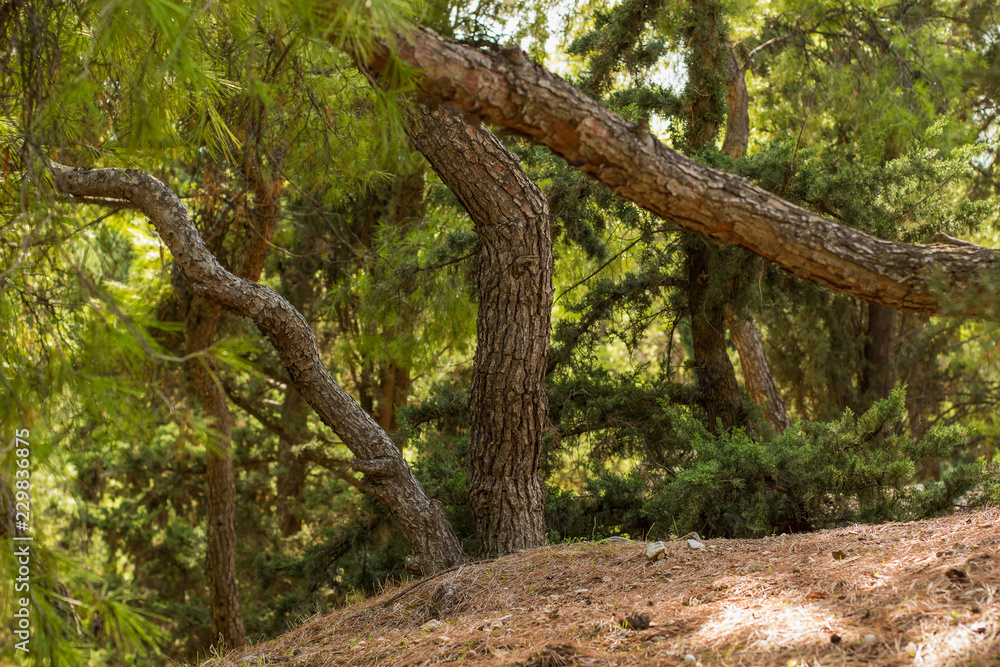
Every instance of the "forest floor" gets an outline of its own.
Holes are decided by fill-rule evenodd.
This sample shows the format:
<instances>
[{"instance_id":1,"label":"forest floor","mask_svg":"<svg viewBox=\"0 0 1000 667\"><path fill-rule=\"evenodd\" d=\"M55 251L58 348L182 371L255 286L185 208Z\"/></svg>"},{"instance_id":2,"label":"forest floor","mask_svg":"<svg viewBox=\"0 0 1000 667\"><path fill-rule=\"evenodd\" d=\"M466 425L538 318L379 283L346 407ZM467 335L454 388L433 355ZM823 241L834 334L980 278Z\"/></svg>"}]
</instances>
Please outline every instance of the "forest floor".
<instances>
[{"instance_id":1,"label":"forest floor","mask_svg":"<svg viewBox=\"0 0 1000 667\"><path fill-rule=\"evenodd\" d=\"M754 540L704 540L705 549L692 548L684 538L666 543L666 558L652 563L644 556L644 542L588 542L538 548L495 560L470 564L420 581L389 588L377 596L308 621L279 638L217 658L202 667L377 665L482 665L512 667L683 665L783 666L900 665L1000 665L1000 507L920 522L854 526L808 534L785 535ZM639 629L625 627L627 618Z\"/></svg>"}]
</instances>

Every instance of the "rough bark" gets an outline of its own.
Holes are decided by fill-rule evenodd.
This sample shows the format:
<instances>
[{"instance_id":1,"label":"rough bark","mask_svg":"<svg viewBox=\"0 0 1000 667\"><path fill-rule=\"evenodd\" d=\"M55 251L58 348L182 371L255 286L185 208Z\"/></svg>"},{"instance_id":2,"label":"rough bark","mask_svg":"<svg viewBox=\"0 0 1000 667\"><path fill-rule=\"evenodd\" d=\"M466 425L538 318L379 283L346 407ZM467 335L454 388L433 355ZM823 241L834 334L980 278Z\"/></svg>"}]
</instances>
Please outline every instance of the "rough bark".
<instances>
[{"instance_id":1,"label":"rough bark","mask_svg":"<svg viewBox=\"0 0 1000 667\"><path fill-rule=\"evenodd\" d=\"M238 648L246 643L235 565L236 537L236 489L231 437L232 420L225 394L216 377L218 369L210 358L193 356L187 364L190 384L217 437L213 447L209 448L206 457L207 504L206 511L207 536L206 565L210 591L210 604L213 640L229 648ZM243 238L236 243L240 251L235 272L241 278L256 281L261 273L278 220L279 200L282 187L280 180L268 178L249 156L242 171L254 197L248 225L243 228ZM185 340L188 356L211 348L224 311L219 304L196 297L191 301L186 319Z\"/></svg>"},{"instance_id":2,"label":"rough bark","mask_svg":"<svg viewBox=\"0 0 1000 667\"><path fill-rule=\"evenodd\" d=\"M896 341L897 311L877 304L869 304L867 329L864 350L864 364L859 379L859 392L865 401L885 398L890 394L894 385L894 375L892 371L892 362Z\"/></svg>"},{"instance_id":3,"label":"rough bark","mask_svg":"<svg viewBox=\"0 0 1000 667\"><path fill-rule=\"evenodd\" d=\"M971 317L995 314L997 296L987 287L1000 268L997 251L974 246L930 245L890 242L850 229L785 201L742 178L700 164L664 146L648 132L605 109L570 84L528 59L519 49L481 52L440 36L424 27L397 37L393 51L384 45L374 47L366 64L380 73L392 58L422 71L419 84L423 100L443 103L463 113L474 115L546 146L580 170L595 177L641 207L684 228L721 242L746 248L794 274L834 290L897 309L919 313Z\"/></svg>"},{"instance_id":4,"label":"rough bark","mask_svg":"<svg viewBox=\"0 0 1000 667\"><path fill-rule=\"evenodd\" d=\"M265 286L238 278L224 269L205 246L180 199L166 186L148 174L134 170L100 169L77 169L54 164L52 170L56 185L63 193L76 196L111 198L129 201L148 217L169 249L195 295L218 303L228 310L252 320L273 345L296 387L321 418L356 455L351 467L363 473L362 490L384 505L396 520L416 552L407 564L412 570L427 574L465 562L466 558L451 528L440 509L425 494L396 447L384 432L334 380L321 361L314 335L302 315L284 299Z\"/></svg>"},{"instance_id":5,"label":"rough bark","mask_svg":"<svg viewBox=\"0 0 1000 667\"><path fill-rule=\"evenodd\" d=\"M470 214L482 245L478 273L477 343L469 401L471 427L469 453L470 501L476 521L481 556L491 557L545 544L544 491L537 474L548 403L544 382L553 291L552 284L553 261L548 205L539 188L526 177L518 162L490 132L480 125L467 125L454 110L419 107L410 135L416 146Z\"/></svg>"},{"instance_id":6,"label":"rough bark","mask_svg":"<svg viewBox=\"0 0 1000 667\"><path fill-rule=\"evenodd\" d=\"M725 313L725 322L738 353L746 387L751 398L764 408L764 416L778 434L782 433L790 424L785 405L776 388L770 366L765 354L761 338L753 319L748 313L740 315L727 305Z\"/></svg>"},{"instance_id":7,"label":"rough bark","mask_svg":"<svg viewBox=\"0 0 1000 667\"><path fill-rule=\"evenodd\" d=\"M765 417L777 433L782 433L790 424L785 405L777 391L759 332L749 311L740 313L727 305L724 314L725 322L738 353L747 391L755 402L764 407ZM727 126L722 150L736 160L746 151L749 139L748 94L745 81L745 68L739 64L733 47L730 43L727 47L726 76Z\"/></svg>"},{"instance_id":8,"label":"rough bark","mask_svg":"<svg viewBox=\"0 0 1000 667\"><path fill-rule=\"evenodd\" d=\"M690 0L685 29L685 44L689 53L688 62L688 80L685 86L684 99L686 99L684 145L687 150L698 150L715 142L726 110L725 93L725 27L719 0Z\"/></svg>"},{"instance_id":9,"label":"rough bark","mask_svg":"<svg viewBox=\"0 0 1000 667\"><path fill-rule=\"evenodd\" d=\"M207 502L206 511L207 540L206 555L206 572L209 584L211 621L213 642L219 642L227 648L237 648L246 644L246 637L242 619L235 565L236 537L235 510L236 503L235 476L231 448L232 420L225 395L216 379L217 367L209 357L195 356L187 363L190 386L214 432L214 441L208 448L206 459ZM204 351L212 345L223 311L218 304L195 297L189 307L185 330L186 347L189 355Z\"/></svg>"},{"instance_id":10,"label":"rough bark","mask_svg":"<svg viewBox=\"0 0 1000 667\"><path fill-rule=\"evenodd\" d=\"M749 137L748 93L745 81L745 70L739 63L733 47L730 43L726 48L725 65L727 79L726 84L727 119L726 131L722 151L734 159L740 158L747 148Z\"/></svg>"}]
</instances>

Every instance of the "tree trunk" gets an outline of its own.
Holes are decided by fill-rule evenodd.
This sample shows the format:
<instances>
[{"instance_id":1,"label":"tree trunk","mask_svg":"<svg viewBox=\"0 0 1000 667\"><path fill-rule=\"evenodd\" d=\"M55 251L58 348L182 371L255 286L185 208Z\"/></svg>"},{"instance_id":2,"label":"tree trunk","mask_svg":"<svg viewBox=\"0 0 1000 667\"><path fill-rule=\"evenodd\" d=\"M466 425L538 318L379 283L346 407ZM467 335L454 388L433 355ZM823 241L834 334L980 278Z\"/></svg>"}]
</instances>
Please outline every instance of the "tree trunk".
<instances>
[{"instance_id":1,"label":"tree trunk","mask_svg":"<svg viewBox=\"0 0 1000 667\"><path fill-rule=\"evenodd\" d=\"M442 108L420 108L410 133L414 143L471 216L482 244L478 274L477 346L469 395L471 431L469 451L470 501L476 521L481 557L491 557L545 544L544 491L537 474L547 410L547 397L544 382L553 291L552 284L553 260L547 200L526 176L515 159L485 127L467 125L458 113Z\"/></svg>"},{"instance_id":2,"label":"tree trunk","mask_svg":"<svg viewBox=\"0 0 1000 667\"><path fill-rule=\"evenodd\" d=\"M867 330L864 349L864 365L859 378L859 392L866 403L871 401L888 397L894 385L894 377L892 362L896 339L896 329L897 311L877 304L869 304Z\"/></svg>"},{"instance_id":3,"label":"tree trunk","mask_svg":"<svg viewBox=\"0 0 1000 667\"><path fill-rule=\"evenodd\" d=\"M790 425L784 403L777 391L759 332L749 312L738 313L727 304L725 311L725 322L738 353L746 387L752 399L764 407L765 417L777 433L781 433ZM740 158L748 147L749 135L748 94L745 81L745 69L739 64L732 44L727 44L726 49L726 81L727 125L722 151L735 159Z\"/></svg>"},{"instance_id":4,"label":"tree trunk","mask_svg":"<svg viewBox=\"0 0 1000 667\"><path fill-rule=\"evenodd\" d=\"M399 429L396 417L398 409L406 405L409 391L410 381L409 369L394 363L388 363L381 369L381 397L378 414L380 426L389 434Z\"/></svg>"},{"instance_id":5,"label":"tree trunk","mask_svg":"<svg viewBox=\"0 0 1000 667\"><path fill-rule=\"evenodd\" d=\"M689 276L688 295L695 366L699 393L699 402L707 413L709 431L715 433L728 430L742 423L742 396L726 349L724 321L722 304L710 297L708 276L711 250L705 247L702 239L693 239L686 250Z\"/></svg>"},{"instance_id":6,"label":"tree trunk","mask_svg":"<svg viewBox=\"0 0 1000 667\"><path fill-rule=\"evenodd\" d=\"M725 79L726 39L721 3L717 0L690 0L688 22L685 28L685 44L690 54L688 61L688 77L684 97L687 102L685 139L684 144L687 150L699 150L715 142L726 110L726 84Z\"/></svg>"},{"instance_id":7,"label":"tree trunk","mask_svg":"<svg viewBox=\"0 0 1000 667\"><path fill-rule=\"evenodd\" d=\"M236 539L236 491L231 439L232 421L226 397L216 377L217 367L209 357L192 357L188 363L191 386L218 439L207 448L206 458L207 502L206 512L207 534L206 566L209 583L213 641L218 641L228 648L238 648L247 643L242 618L235 564ZM248 156L242 170L253 197L249 223L243 230L243 237L235 244L240 250L236 271L237 276L256 281L262 270L278 220L281 181L266 177L252 156ZM213 343L223 312L221 305L195 297L191 302L186 319L185 338L188 356L207 350Z\"/></svg>"},{"instance_id":8,"label":"tree trunk","mask_svg":"<svg viewBox=\"0 0 1000 667\"><path fill-rule=\"evenodd\" d=\"M765 355L761 338L752 318L749 314L739 315L727 305L725 313L725 322L738 353L746 387L752 399L764 408L765 417L778 434L783 433L790 424L785 405L777 391L769 363Z\"/></svg>"},{"instance_id":9,"label":"tree trunk","mask_svg":"<svg viewBox=\"0 0 1000 667\"><path fill-rule=\"evenodd\" d=\"M191 387L214 432L212 442L206 447L207 489L206 524L207 528L206 571L209 584L211 620L213 642L231 649L245 645L246 637L242 619L235 565L236 536L235 513L236 500L234 471L231 448L232 421L226 398L216 378L217 367L208 356L194 356L187 363ZM188 355L193 355L210 348L223 312L218 304L196 297L190 304L185 329L185 338Z\"/></svg>"},{"instance_id":10,"label":"tree trunk","mask_svg":"<svg viewBox=\"0 0 1000 667\"><path fill-rule=\"evenodd\" d=\"M790 272L835 291L910 312L967 317L996 316L1000 301L991 287L1000 268L1000 254L995 250L968 245L894 243L846 227L785 201L742 178L700 164L664 146L647 131L609 111L566 82L526 57L518 48L481 52L420 27L398 37L394 51L383 43L373 45L366 64L376 72L382 72L393 58L422 71L418 84L423 100L433 103L445 103L464 114L472 114L551 149L575 167L610 186L617 193L666 220L720 242L746 248Z\"/></svg>"},{"instance_id":11,"label":"tree trunk","mask_svg":"<svg viewBox=\"0 0 1000 667\"><path fill-rule=\"evenodd\" d=\"M710 293L711 276L718 271L718 254L700 238L689 235L685 245L688 276L688 310L691 322L692 340L700 403L707 413L708 427L712 432L729 430L743 422L742 397L726 348L724 321L724 300ZM690 54L685 98L689 101L685 142L688 150L700 150L715 142L725 110L723 68L720 59L726 47L722 9L717 0L692 0L686 34L686 44Z\"/></svg>"},{"instance_id":12,"label":"tree trunk","mask_svg":"<svg viewBox=\"0 0 1000 667\"><path fill-rule=\"evenodd\" d=\"M745 69L739 64L733 47L730 43L726 48L726 78L727 126L722 151L734 159L740 158L746 150L749 139L748 93L745 81Z\"/></svg>"},{"instance_id":13,"label":"tree trunk","mask_svg":"<svg viewBox=\"0 0 1000 667\"><path fill-rule=\"evenodd\" d=\"M306 408L299 392L295 386L290 384L286 390L281 412L281 424L285 427L287 434L279 437L278 450L278 470L276 503L279 517L279 526L283 536L288 537L297 533L302 528L302 501L308 469L305 461L293 449L304 441L302 435L306 426Z\"/></svg>"},{"instance_id":14,"label":"tree trunk","mask_svg":"<svg viewBox=\"0 0 1000 667\"><path fill-rule=\"evenodd\" d=\"M136 170L96 169L77 169L51 164L56 187L65 194L76 196L121 199L129 202L148 217L169 249L195 296L201 296L253 321L274 346L284 366L304 398L324 421L358 457L352 463L353 468L363 473L362 491L384 505L395 519L415 550L407 565L411 571L427 574L465 562L466 558L457 539L439 507L430 502L392 441L346 392L341 389L321 362L315 337L302 315L284 299L263 285L238 278L224 269L204 244L181 200L166 186L148 174Z\"/></svg>"}]
</instances>

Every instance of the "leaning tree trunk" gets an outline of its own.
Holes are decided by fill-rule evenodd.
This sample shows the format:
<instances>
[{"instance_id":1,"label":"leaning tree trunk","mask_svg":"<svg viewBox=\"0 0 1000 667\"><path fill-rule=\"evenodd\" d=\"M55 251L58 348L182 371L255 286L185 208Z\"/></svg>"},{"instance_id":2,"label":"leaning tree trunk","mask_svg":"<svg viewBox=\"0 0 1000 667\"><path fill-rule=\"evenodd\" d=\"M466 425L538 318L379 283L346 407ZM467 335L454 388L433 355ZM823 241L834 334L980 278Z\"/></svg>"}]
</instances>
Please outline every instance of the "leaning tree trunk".
<instances>
[{"instance_id":1,"label":"leaning tree trunk","mask_svg":"<svg viewBox=\"0 0 1000 667\"><path fill-rule=\"evenodd\" d=\"M429 500L391 439L332 378L320 359L315 336L301 314L284 299L265 286L239 278L223 268L206 247L180 198L156 178L138 170L96 169L76 169L52 163L51 168L57 189L65 194L78 197L126 200L148 217L171 252L194 295L203 297L253 321L275 348L287 372L303 396L321 418L357 456L351 466L365 475L360 489L386 507L416 551L406 562L409 570L426 575L467 561L464 552L440 508Z\"/></svg>"},{"instance_id":2,"label":"leaning tree trunk","mask_svg":"<svg viewBox=\"0 0 1000 667\"><path fill-rule=\"evenodd\" d=\"M491 557L545 544L544 491L537 474L547 410L547 396L544 384L552 299L553 256L547 202L538 187L526 177L518 162L483 125L469 126L456 111L419 107L410 133L414 143L470 214L483 247L479 256L477 342L469 400L471 428L469 453L470 501L476 521L481 556Z\"/></svg>"},{"instance_id":3,"label":"leaning tree trunk","mask_svg":"<svg viewBox=\"0 0 1000 667\"><path fill-rule=\"evenodd\" d=\"M765 354L761 338L752 318L748 312L740 316L731 308L727 306L725 314L725 322L738 353L745 383L748 392L753 400L764 408L764 416L778 434L783 433L790 424L785 405L776 388L770 366Z\"/></svg>"},{"instance_id":4,"label":"leaning tree trunk","mask_svg":"<svg viewBox=\"0 0 1000 667\"><path fill-rule=\"evenodd\" d=\"M424 27L396 35L392 49L387 42L376 43L364 54L367 66L379 73L402 62L420 71L417 82L420 98L429 103L443 103L550 148L574 167L598 179L625 198L684 229L700 233L719 242L744 247L796 275L833 290L909 312L965 317L998 316L998 300L994 286L1000 268L1000 252L943 238L935 245L889 242L852 229L787 202L740 177L710 168L667 148L641 126L624 120L515 49L480 51L441 36Z\"/></svg>"}]
</instances>

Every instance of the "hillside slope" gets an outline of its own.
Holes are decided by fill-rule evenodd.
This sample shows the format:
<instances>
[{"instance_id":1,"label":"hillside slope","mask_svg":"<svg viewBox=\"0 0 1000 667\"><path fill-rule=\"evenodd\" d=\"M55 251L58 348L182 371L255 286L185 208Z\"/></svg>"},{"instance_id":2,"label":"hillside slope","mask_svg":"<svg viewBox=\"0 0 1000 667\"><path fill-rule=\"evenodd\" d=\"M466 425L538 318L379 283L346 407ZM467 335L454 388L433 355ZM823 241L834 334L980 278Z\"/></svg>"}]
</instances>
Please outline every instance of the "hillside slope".
<instances>
[{"instance_id":1,"label":"hillside slope","mask_svg":"<svg viewBox=\"0 0 1000 667\"><path fill-rule=\"evenodd\" d=\"M373 665L482 665L535 667L569 665L1000 665L1000 509L992 508L924 522L854 526L819 533L781 536L755 540L706 540L704 549L693 549L684 539L668 542L665 560L648 562L641 542L579 543L537 549L464 567L383 592L380 596L312 620L275 640L238 651L205 663L206 667ZM628 617L642 630L622 627Z\"/></svg>"}]
</instances>

